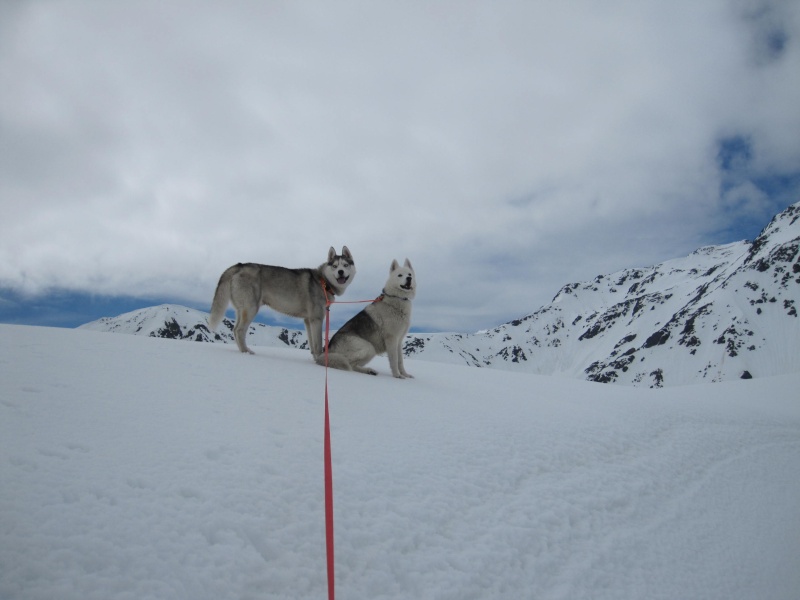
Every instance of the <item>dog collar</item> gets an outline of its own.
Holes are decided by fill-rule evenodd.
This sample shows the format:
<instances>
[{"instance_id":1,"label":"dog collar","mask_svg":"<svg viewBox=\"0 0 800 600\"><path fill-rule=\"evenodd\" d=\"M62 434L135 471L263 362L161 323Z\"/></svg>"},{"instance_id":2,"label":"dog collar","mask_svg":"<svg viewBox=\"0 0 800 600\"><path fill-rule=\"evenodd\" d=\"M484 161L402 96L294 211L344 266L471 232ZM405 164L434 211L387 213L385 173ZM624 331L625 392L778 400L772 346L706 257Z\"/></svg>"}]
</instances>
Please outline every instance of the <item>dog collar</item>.
<instances>
[{"instance_id":1,"label":"dog collar","mask_svg":"<svg viewBox=\"0 0 800 600\"><path fill-rule=\"evenodd\" d=\"M396 298L405 301L409 301L409 298L393 295L391 295L385 292L385 290L382 290L382 292L380 296L375 300L379 300L385 297Z\"/></svg>"},{"instance_id":2,"label":"dog collar","mask_svg":"<svg viewBox=\"0 0 800 600\"><path fill-rule=\"evenodd\" d=\"M324 276L320 278L320 282L325 291L334 295L336 294L336 292L332 285L327 280Z\"/></svg>"}]
</instances>

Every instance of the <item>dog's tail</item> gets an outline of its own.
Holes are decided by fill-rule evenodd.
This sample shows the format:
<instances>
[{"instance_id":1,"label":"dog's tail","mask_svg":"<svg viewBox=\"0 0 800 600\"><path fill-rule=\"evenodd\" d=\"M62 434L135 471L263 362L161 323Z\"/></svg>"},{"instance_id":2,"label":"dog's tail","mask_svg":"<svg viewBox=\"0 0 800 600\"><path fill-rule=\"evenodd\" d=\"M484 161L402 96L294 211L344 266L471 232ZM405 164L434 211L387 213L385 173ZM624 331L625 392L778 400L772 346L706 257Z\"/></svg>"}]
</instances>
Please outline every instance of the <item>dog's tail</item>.
<instances>
[{"instance_id":1,"label":"dog's tail","mask_svg":"<svg viewBox=\"0 0 800 600\"><path fill-rule=\"evenodd\" d=\"M230 301L231 295L231 279L235 272L235 267L231 267L222 274L216 288L212 303L208 322L210 330L213 331L218 327L224 315Z\"/></svg>"}]
</instances>

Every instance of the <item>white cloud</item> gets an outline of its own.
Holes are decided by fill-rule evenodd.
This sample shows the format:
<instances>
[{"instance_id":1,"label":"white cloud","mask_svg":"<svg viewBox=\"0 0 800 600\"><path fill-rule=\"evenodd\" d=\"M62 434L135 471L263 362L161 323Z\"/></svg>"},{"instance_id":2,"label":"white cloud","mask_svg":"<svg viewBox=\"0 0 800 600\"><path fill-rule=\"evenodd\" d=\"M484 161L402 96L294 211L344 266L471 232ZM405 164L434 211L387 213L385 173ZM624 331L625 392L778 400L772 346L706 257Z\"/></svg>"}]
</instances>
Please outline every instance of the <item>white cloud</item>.
<instances>
[{"instance_id":1,"label":"white cloud","mask_svg":"<svg viewBox=\"0 0 800 600\"><path fill-rule=\"evenodd\" d=\"M717 153L720 139L747 135L755 149L747 177L795 171L800 163L800 19L794 3L721 1L697 3L363 2L222 3L22 2L6 15L0 51L0 74L9 84L0 91L0 200L5 218L0 225L0 284L30 291L60 287L106 293L182 296L197 303L209 299L219 273L229 264L243 260L299 266L318 265L330 245L349 245L359 264L359 275L349 294L371 295L381 286L391 258L412 258L422 284L415 319L423 326L467 331L535 310L564 283L632 265L658 262L711 242L765 193L747 179L724 191Z\"/></svg>"}]
</instances>

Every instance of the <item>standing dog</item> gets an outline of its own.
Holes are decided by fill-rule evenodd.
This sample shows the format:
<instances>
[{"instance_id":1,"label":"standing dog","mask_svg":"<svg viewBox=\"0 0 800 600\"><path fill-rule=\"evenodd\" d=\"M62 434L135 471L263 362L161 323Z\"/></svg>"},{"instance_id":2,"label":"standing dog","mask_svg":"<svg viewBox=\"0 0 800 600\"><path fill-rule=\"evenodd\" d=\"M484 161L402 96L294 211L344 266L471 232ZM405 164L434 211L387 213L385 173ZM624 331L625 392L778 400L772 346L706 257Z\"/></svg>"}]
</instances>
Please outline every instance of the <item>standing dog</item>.
<instances>
[{"instance_id":1,"label":"standing dog","mask_svg":"<svg viewBox=\"0 0 800 600\"><path fill-rule=\"evenodd\" d=\"M397 378L412 378L404 369L402 345L410 326L411 312L411 301L415 296L416 286L415 273L407 258L402 268L394 259L390 269L390 274L382 293L376 300L348 321L333 336L328 345L328 366L339 369L355 371L376 376L377 372L364 366L377 355L387 353L392 375ZM321 355L316 358L318 364L325 365L325 356Z\"/></svg>"},{"instance_id":2,"label":"standing dog","mask_svg":"<svg viewBox=\"0 0 800 600\"><path fill-rule=\"evenodd\" d=\"M329 251L327 262L314 269L310 268L292 269L282 267L249 263L239 263L227 269L220 278L212 303L209 325L213 331L218 326L230 301L236 310L234 334L240 352L254 354L246 345L247 331L262 304L290 316L303 318L312 355L316 358L323 352L322 325L326 308L326 294L333 296L342 295L355 276L356 270L352 255L345 245L338 256L332 246Z\"/></svg>"}]
</instances>

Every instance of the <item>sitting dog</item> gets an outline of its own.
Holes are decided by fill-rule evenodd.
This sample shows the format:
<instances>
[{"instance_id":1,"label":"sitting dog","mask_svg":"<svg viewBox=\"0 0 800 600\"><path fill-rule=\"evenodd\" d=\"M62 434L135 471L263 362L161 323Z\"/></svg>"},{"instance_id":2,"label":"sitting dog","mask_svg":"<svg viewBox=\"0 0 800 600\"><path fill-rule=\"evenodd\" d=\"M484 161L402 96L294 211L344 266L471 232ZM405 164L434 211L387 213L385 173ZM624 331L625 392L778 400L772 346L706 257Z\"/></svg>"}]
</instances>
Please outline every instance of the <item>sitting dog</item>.
<instances>
[{"instance_id":1,"label":"sitting dog","mask_svg":"<svg viewBox=\"0 0 800 600\"><path fill-rule=\"evenodd\" d=\"M348 321L332 337L328 346L327 365L333 368L375 375L376 371L364 366L379 354L387 353L392 375L397 378L411 378L404 368L402 345L410 326L411 314L411 301L415 296L416 288L415 273L407 258L402 268L395 259L391 265L389 277L380 296L363 310ZM317 358L317 364L325 365L326 356L322 355Z\"/></svg>"}]
</instances>

